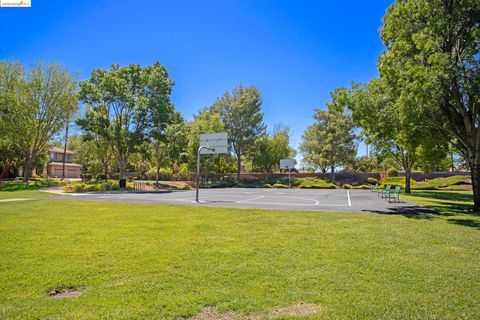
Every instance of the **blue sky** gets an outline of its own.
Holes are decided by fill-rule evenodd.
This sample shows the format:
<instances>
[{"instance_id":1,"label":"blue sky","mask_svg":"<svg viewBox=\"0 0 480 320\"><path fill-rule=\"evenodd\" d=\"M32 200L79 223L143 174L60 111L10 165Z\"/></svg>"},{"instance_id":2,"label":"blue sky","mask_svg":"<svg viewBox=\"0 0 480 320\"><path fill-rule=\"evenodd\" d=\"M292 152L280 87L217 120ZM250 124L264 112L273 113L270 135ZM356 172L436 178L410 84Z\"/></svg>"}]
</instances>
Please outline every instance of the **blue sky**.
<instances>
[{"instance_id":1,"label":"blue sky","mask_svg":"<svg viewBox=\"0 0 480 320\"><path fill-rule=\"evenodd\" d=\"M271 130L276 123L291 127L293 145L297 148L304 130L312 122L313 108L324 108L329 98L329 92L338 87L350 85L352 81L365 82L377 75L377 59L383 48L378 33L381 24L381 19L392 0L348 1L105 1L58 1L32 0L32 8L0 8L0 59L17 59L28 65L38 61L56 61L65 65L82 80L87 79L92 68L105 68L114 63L123 64L138 63L144 65L159 61L166 66L176 84L171 99L188 121L197 110L212 103L218 96L240 84L257 86L262 92L265 121ZM364 154L363 144L358 154Z\"/></svg>"}]
</instances>

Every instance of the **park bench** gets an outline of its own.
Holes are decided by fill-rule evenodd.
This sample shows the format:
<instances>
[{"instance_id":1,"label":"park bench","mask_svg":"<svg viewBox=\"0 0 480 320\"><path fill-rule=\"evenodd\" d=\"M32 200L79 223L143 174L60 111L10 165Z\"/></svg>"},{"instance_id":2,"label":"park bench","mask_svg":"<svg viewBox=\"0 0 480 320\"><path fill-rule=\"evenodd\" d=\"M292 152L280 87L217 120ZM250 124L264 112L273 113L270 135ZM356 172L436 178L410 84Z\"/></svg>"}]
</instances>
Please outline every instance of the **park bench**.
<instances>
[{"instance_id":1,"label":"park bench","mask_svg":"<svg viewBox=\"0 0 480 320\"><path fill-rule=\"evenodd\" d=\"M395 197L399 203L400 202L399 198L401 187L402 186L395 186L395 188L392 192L391 189L387 194L386 192L386 196L389 202L392 197L395 201Z\"/></svg>"},{"instance_id":2,"label":"park bench","mask_svg":"<svg viewBox=\"0 0 480 320\"><path fill-rule=\"evenodd\" d=\"M385 194L389 193L391 189L391 185L388 185L384 188L380 188L381 193L380 191L377 195L380 194L383 199L385 195Z\"/></svg>"}]
</instances>

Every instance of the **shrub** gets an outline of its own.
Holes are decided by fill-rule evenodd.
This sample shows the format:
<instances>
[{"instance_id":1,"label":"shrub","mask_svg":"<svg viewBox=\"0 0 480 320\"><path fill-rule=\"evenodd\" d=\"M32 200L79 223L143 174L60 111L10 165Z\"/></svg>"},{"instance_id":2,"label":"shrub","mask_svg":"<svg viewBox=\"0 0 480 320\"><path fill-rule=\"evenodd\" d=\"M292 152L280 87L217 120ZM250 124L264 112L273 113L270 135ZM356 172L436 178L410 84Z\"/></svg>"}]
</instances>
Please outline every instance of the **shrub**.
<instances>
[{"instance_id":1,"label":"shrub","mask_svg":"<svg viewBox=\"0 0 480 320\"><path fill-rule=\"evenodd\" d=\"M96 181L92 181L90 182L86 182L74 183L65 187L64 190L67 191L75 192L96 191L113 191L120 190L119 186L117 182L107 181L100 182Z\"/></svg>"},{"instance_id":2,"label":"shrub","mask_svg":"<svg viewBox=\"0 0 480 320\"><path fill-rule=\"evenodd\" d=\"M236 184L226 181L222 180L209 184L202 184L198 186L201 188L227 188L232 187Z\"/></svg>"},{"instance_id":3,"label":"shrub","mask_svg":"<svg viewBox=\"0 0 480 320\"><path fill-rule=\"evenodd\" d=\"M388 169L387 172L388 177L397 177L398 175L398 170L395 168L392 167Z\"/></svg>"},{"instance_id":4,"label":"shrub","mask_svg":"<svg viewBox=\"0 0 480 320\"><path fill-rule=\"evenodd\" d=\"M304 178L298 178L296 182L299 182L299 188L304 189L335 189L336 187L337 186L327 180L323 180L315 177L306 177Z\"/></svg>"},{"instance_id":5,"label":"shrub","mask_svg":"<svg viewBox=\"0 0 480 320\"><path fill-rule=\"evenodd\" d=\"M235 179L231 176L224 176L220 179L223 181L230 183L235 183Z\"/></svg>"},{"instance_id":6,"label":"shrub","mask_svg":"<svg viewBox=\"0 0 480 320\"><path fill-rule=\"evenodd\" d=\"M445 178L438 178L425 182L418 182L411 178L410 184L412 190L440 190L451 187L457 185L463 185L471 183L470 177L465 176L453 176ZM400 186L405 189L405 177L389 177L383 180L384 185Z\"/></svg>"},{"instance_id":7,"label":"shrub","mask_svg":"<svg viewBox=\"0 0 480 320\"><path fill-rule=\"evenodd\" d=\"M366 185L365 184L361 185L352 187L352 189L370 189L371 187L370 185Z\"/></svg>"},{"instance_id":8,"label":"shrub","mask_svg":"<svg viewBox=\"0 0 480 320\"><path fill-rule=\"evenodd\" d=\"M262 186L265 188L272 188L272 185L268 183L267 183Z\"/></svg>"},{"instance_id":9,"label":"shrub","mask_svg":"<svg viewBox=\"0 0 480 320\"><path fill-rule=\"evenodd\" d=\"M271 187L276 188L288 188L288 186L284 184L280 183L276 183Z\"/></svg>"},{"instance_id":10,"label":"shrub","mask_svg":"<svg viewBox=\"0 0 480 320\"><path fill-rule=\"evenodd\" d=\"M345 189L350 189L353 187L349 184L344 184L343 187Z\"/></svg>"},{"instance_id":11,"label":"shrub","mask_svg":"<svg viewBox=\"0 0 480 320\"><path fill-rule=\"evenodd\" d=\"M235 187L248 188L257 188L262 187L262 185L261 181L257 180L247 180L245 181L241 181L235 185L237 186Z\"/></svg>"},{"instance_id":12,"label":"shrub","mask_svg":"<svg viewBox=\"0 0 480 320\"><path fill-rule=\"evenodd\" d=\"M298 187L301 189L336 189L336 185L335 185L331 183L319 183L319 184L301 185Z\"/></svg>"},{"instance_id":13,"label":"shrub","mask_svg":"<svg viewBox=\"0 0 480 320\"><path fill-rule=\"evenodd\" d=\"M104 174L98 174L96 178L98 179L96 180L107 180L107 176Z\"/></svg>"},{"instance_id":14,"label":"shrub","mask_svg":"<svg viewBox=\"0 0 480 320\"><path fill-rule=\"evenodd\" d=\"M80 192L85 191L85 184L81 183L77 183L72 186L72 191L75 192Z\"/></svg>"},{"instance_id":15,"label":"shrub","mask_svg":"<svg viewBox=\"0 0 480 320\"><path fill-rule=\"evenodd\" d=\"M368 177L366 180L366 183L369 184L374 185L379 183L379 180L372 177Z\"/></svg>"},{"instance_id":16,"label":"shrub","mask_svg":"<svg viewBox=\"0 0 480 320\"><path fill-rule=\"evenodd\" d=\"M452 176L444 178L436 178L429 181L428 180L428 184L441 188L450 186L459 185L466 185L471 184L471 178L467 176L460 176L456 175L458 176Z\"/></svg>"}]
</instances>

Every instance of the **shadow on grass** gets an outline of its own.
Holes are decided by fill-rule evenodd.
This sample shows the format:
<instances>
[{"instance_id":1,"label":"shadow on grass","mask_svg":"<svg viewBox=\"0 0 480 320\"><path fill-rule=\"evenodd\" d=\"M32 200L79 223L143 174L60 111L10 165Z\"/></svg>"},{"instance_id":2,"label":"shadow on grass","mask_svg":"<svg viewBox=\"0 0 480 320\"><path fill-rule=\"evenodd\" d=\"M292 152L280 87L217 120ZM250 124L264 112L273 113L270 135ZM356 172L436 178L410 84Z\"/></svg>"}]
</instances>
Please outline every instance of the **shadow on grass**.
<instances>
[{"instance_id":1,"label":"shadow on grass","mask_svg":"<svg viewBox=\"0 0 480 320\"><path fill-rule=\"evenodd\" d=\"M408 218L419 219L431 219L437 216L445 215L433 209L421 206L405 204L406 205L392 207L386 210L373 210L375 211L367 210L370 212L378 214L391 215L402 215Z\"/></svg>"},{"instance_id":2,"label":"shadow on grass","mask_svg":"<svg viewBox=\"0 0 480 320\"><path fill-rule=\"evenodd\" d=\"M480 221L468 219L448 219L449 222L454 224L461 225L466 227L470 227L480 230Z\"/></svg>"},{"instance_id":3,"label":"shadow on grass","mask_svg":"<svg viewBox=\"0 0 480 320\"><path fill-rule=\"evenodd\" d=\"M469 202L473 201L473 196L470 194L459 193L450 191L445 192L423 191L418 191L408 195L415 197L432 199L433 200L459 201L460 202Z\"/></svg>"},{"instance_id":4,"label":"shadow on grass","mask_svg":"<svg viewBox=\"0 0 480 320\"><path fill-rule=\"evenodd\" d=\"M30 185L15 183L7 183L5 184L0 184L0 192L11 192L29 190L38 190L45 187L46 186L39 185L34 183L28 184Z\"/></svg>"}]
</instances>

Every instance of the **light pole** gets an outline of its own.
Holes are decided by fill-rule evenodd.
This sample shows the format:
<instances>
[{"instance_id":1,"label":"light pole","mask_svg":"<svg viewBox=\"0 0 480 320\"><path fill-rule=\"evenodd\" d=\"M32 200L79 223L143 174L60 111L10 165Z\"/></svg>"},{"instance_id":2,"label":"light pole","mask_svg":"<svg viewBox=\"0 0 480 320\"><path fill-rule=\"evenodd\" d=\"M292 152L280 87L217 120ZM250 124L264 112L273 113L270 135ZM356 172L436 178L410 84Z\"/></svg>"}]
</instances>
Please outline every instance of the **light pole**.
<instances>
[{"instance_id":1,"label":"light pole","mask_svg":"<svg viewBox=\"0 0 480 320\"><path fill-rule=\"evenodd\" d=\"M212 152L215 151L215 148L210 148L205 146L201 146L198 148L197 155L197 167L196 186L196 201L198 204L199 200L199 190L200 172L200 159L201 155L200 153L202 149L204 149L212 151Z\"/></svg>"}]
</instances>

